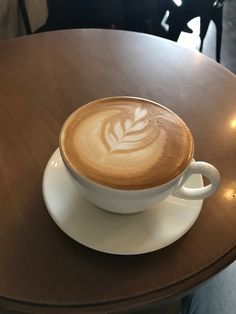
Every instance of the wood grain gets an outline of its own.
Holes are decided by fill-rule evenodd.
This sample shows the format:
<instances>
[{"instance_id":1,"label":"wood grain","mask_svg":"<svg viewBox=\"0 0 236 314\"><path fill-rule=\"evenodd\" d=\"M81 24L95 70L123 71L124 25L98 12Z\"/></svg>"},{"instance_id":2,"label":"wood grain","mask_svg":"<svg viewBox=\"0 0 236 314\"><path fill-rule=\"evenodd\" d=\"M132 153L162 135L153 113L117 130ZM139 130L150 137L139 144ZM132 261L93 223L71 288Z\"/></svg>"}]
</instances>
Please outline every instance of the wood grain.
<instances>
[{"instance_id":1,"label":"wood grain","mask_svg":"<svg viewBox=\"0 0 236 314\"><path fill-rule=\"evenodd\" d=\"M236 95L236 78L232 73L203 55L183 48L172 42L149 35L113 30L71 30L44 33L7 41L0 43L0 279L0 306L10 309L31 311L35 313L97 313L131 311L162 302L185 293L225 267L236 258L236 161L236 130L233 126L236 119L235 103ZM222 177L221 187L214 196L205 201L199 219L188 233L174 244L159 251L138 256L117 256L99 253L85 247L68 238L52 221L43 202L41 186L43 171L49 158L58 145L59 131L66 117L79 106L93 99L116 95L130 95L152 99L172 109L189 125L195 140L195 159L208 161L218 168Z\"/></svg>"}]
</instances>

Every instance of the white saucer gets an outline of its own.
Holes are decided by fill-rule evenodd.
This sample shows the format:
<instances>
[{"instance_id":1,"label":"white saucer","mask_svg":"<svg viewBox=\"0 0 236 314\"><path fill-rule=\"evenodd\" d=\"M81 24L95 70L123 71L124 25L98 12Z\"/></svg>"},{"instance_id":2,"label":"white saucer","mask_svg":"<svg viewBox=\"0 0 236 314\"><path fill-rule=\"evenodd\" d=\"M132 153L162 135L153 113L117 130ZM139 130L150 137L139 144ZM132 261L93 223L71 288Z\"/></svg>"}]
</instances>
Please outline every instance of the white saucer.
<instances>
[{"instance_id":1,"label":"white saucer","mask_svg":"<svg viewBox=\"0 0 236 314\"><path fill-rule=\"evenodd\" d=\"M43 182L43 194L46 206L51 216L55 222L65 233L76 241L90 248L107 253L127 255L132 254L142 254L160 249L174 242L184 235L192 226L200 213L203 201L201 200L185 200L170 196L165 200L149 209L140 213L127 215L120 215L107 212L89 203L81 194L80 190L73 182L69 176L62 161L58 148L49 160L44 173ZM203 187L203 181L201 175L192 175L185 186L194 187Z\"/></svg>"}]
</instances>

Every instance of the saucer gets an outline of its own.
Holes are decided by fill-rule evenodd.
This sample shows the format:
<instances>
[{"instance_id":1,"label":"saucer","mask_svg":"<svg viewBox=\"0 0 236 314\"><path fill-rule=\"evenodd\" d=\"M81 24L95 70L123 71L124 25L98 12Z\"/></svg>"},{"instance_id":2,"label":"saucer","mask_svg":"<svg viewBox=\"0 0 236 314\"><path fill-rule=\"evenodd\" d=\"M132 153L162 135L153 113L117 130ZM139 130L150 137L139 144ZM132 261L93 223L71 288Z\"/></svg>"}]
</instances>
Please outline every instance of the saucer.
<instances>
[{"instance_id":1,"label":"saucer","mask_svg":"<svg viewBox=\"0 0 236 314\"><path fill-rule=\"evenodd\" d=\"M43 182L43 196L48 211L52 218L62 231L77 242L95 250L107 253L125 255L140 254L155 251L167 246L174 242L184 235L193 225L200 213L203 202L203 200L186 200L170 196L163 201L140 213L126 215L110 213L101 209L90 203L85 199L77 185L73 182L64 165L58 148L49 160L44 173ZM184 184L189 187L203 187L202 175L195 174Z\"/></svg>"}]
</instances>

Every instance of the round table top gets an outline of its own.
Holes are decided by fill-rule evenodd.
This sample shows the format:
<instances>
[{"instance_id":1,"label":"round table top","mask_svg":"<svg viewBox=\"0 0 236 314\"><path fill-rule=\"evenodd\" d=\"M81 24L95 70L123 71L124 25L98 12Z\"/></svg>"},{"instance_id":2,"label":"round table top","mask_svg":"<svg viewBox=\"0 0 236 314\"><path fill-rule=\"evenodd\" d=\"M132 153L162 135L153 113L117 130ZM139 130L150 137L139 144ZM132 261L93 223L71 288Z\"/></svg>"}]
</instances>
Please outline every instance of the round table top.
<instances>
[{"instance_id":1,"label":"round table top","mask_svg":"<svg viewBox=\"0 0 236 314\"><path fill-rule=\"evenodd\" d=\"M84 30L80 29L43 33L0 42L0 271L0 306L37 313L94 313L125 311L144 307L184 293L215 274L235 260L236 254L236 77L229 71L214 61L197 52L186 49L173 42L149 35L115 30ZM168 107L182 117L191 129L195 142L195 159L209 162L216 166L221 174L221 186L213 196L204 201L201 213L191 230L180 239L168 247L148 254L129 256L110 255L86 248L65 235L52 220L44 204L42 193L42 176L48 160L57 147L60 129L66 117L78 107L92 100L115 95L130 95L151 99Z\"/></svg>"}]
</instances>

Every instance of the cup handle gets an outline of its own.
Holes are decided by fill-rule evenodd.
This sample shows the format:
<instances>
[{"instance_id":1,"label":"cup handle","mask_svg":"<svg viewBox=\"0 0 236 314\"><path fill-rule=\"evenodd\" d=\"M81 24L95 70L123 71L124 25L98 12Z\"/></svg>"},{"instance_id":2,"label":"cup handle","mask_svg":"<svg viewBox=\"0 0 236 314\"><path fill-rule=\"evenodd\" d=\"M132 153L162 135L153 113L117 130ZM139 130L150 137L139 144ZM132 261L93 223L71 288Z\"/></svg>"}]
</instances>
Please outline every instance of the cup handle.
<instances>
[{"instance_id":1,"label":"cup handle","mask_svg":"<svg viewBox=\"0 0 236 314\"><path fill-rule=\"evenodd\" d=\"M210 196L216 191L219 186L220 182L220 175L218 170L212 165L208 163L197 161L199 162L192 161L192 162L188 168L187 172L183 175L179 183L173 192L172 195L180 198L192 200L202 199L206 198ZM209 179L210 183L209 185L199 188L192 188L184 187L183 185L192 174L200 174L204 176Z\"/></svg>"}]
</instances>

